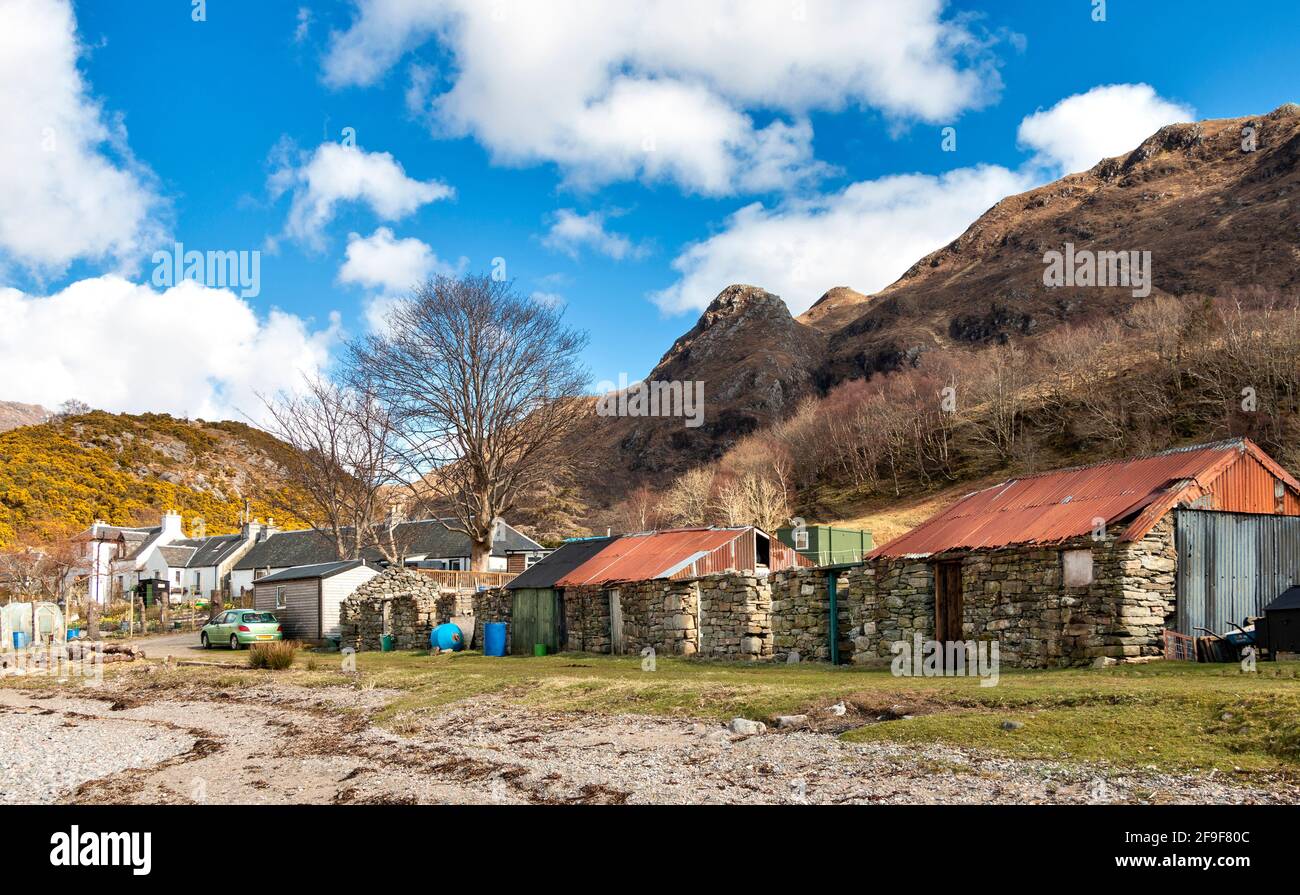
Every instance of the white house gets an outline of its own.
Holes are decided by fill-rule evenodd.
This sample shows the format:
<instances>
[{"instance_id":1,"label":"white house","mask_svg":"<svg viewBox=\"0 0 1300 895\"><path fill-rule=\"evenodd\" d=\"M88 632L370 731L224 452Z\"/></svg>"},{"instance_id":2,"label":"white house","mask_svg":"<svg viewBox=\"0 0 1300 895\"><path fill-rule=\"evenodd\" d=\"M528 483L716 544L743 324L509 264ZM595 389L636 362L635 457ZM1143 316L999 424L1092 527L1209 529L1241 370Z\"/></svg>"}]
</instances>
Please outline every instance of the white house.
<instances>
[{"instance_id":1,"label":"white house","mask_svg":"<svg viewBox=\"0 0 1300 895\"><path fill-rule=\"evenodd\" d=\"M231 593L235 596L252 589L255 580L293 568L337 562L334 541L325 533L310 529L275 533L267 537L246 553L235 565L231 577ZM392 530L393 542L405 566L433 569L470 569L471 545L466 535L450 527L451 520L427 519L397 523ZM546 548L504 522L499 522L495 530L489 562L489 571L520 571L548 553ZM386 566L388 562L377 548L367 548L362 551L363 558L373 566Z\"/></svg>"}]
</instances>

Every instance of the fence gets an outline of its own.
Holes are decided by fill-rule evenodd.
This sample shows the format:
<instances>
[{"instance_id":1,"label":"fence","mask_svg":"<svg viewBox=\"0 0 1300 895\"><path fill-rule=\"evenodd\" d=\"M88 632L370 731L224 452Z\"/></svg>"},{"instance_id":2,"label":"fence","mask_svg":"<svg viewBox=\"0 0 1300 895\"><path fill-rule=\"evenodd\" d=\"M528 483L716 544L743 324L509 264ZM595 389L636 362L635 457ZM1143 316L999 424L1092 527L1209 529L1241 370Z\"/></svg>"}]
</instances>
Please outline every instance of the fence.
<instances>
[{"instance_id":1,"label":"fence","mask_svg":"<svg viewBox=\"0 0 1300 895\"><path fill-rule=\"evenodd\" d=\"M426 569L416 569L422 574L434 579L440 588L450 590L474 592L483 589L490 589L504 586L516 577L516 573Z\"/></svg>"}]
</instances>

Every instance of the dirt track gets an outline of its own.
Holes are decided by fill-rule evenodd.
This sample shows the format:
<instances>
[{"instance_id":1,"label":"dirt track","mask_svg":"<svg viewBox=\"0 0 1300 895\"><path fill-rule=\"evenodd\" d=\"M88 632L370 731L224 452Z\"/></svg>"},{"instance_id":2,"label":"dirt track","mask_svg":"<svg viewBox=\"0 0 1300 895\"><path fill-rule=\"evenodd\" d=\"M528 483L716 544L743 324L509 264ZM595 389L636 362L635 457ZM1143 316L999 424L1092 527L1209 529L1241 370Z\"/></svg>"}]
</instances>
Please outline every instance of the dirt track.
<instances>
[{"instance_id":1,"label":"dirt track","mask_svg":"<svg viewBox=\"0 0 1300 895\"><path fill-rule=\"evenodd\" d=\"M1137 773L981 756L938 745L920 750L884 745L851 745L819 732L775 732L747 737L730 734L721 725L641 716L598 716L525 711L490 699L459 704L405 725L413 733L400 737L372 725L368 716L387 700L388 693L341 688L314 690L279 685L227 692L198 689L141 702L104 692L104 698L0 689L0 755L0 802L40 801L154 803L718 803L1199 802L1300 801L1295 787L1253 787L1229 775Z\"/></svg>"}]
</instances>

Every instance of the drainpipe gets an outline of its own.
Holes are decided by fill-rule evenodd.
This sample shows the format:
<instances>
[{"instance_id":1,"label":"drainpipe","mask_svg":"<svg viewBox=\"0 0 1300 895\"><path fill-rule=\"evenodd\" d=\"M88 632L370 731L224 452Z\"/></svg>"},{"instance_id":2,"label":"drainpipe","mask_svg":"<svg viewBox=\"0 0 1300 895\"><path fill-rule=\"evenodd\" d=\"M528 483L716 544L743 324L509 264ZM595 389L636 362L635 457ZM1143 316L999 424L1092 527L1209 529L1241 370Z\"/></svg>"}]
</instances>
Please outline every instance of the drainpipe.
<instances>
[{"instance_id":1,"label":"drainpipe","mask_svg":"<svg viewBox=\"0 0 1300 895\"><path fill-rule=\"evenodd\" d=\"M829 612L829 642L830 664L839 665L838 628L837 582L837 572L833 570L828 572L827 589Z\"/></svg>"}]
</instances>

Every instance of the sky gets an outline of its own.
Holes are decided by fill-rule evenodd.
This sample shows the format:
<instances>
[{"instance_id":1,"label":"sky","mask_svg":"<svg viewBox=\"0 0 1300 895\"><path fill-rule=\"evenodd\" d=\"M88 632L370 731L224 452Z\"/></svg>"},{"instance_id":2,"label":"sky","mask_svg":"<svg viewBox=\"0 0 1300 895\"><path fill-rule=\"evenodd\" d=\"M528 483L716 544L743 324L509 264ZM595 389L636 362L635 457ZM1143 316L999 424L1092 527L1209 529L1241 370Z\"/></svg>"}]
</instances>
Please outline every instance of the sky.
<instances>
[{"instance_id":1,"label":"sky","mask_svg":"<svg viewBox=\"0 0 1300 895\"><path fill-rule=\"evenodd\" d=\"M509 278L521 296L562 309L567 323L589 332L590 383L642 377L726 285L749 282L782 296L796 315L835 285L874 293L953 238L998 200L1127 151L1168 122L1264 113L1300 97L1295 58L1300 19L1292 0L1230 5L1204 0L644 0L311 0L0 0L0 398L54 406L73 398L107 410L257 420L261 395L296 388L304 376L335 364L345 343L381 323L385 304L431 274L492 273ZM202 253L187 280L185 252Z\"/></svg>"}]
</instances>

